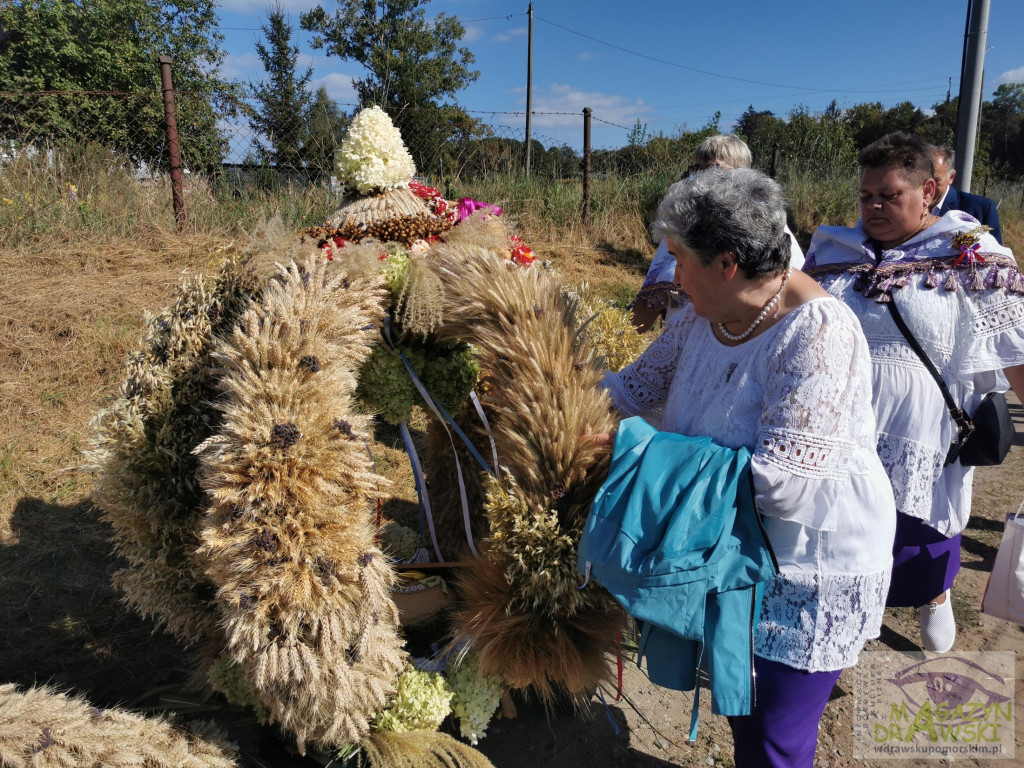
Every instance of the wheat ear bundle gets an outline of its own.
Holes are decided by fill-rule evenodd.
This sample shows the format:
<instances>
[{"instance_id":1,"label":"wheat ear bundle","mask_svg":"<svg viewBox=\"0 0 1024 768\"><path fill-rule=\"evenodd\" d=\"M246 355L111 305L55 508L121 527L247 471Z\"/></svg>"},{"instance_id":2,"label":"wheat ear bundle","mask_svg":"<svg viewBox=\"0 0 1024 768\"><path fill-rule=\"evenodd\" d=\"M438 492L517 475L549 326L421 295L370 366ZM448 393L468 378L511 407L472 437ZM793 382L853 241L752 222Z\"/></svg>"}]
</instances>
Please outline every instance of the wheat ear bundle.
<instances>
[{"instance_id":1,"label":"wheat ear bundle","mask_svg":"<svg viewBox=\"0 0 1024 768\"><path fill-rule=\"evenodd\" d=\"M0 765L11 768L91 768L98 766L113 768L232 768L238 767L237 748L209 723L191 723L187 732L162 718L141 716L118 708L98 709L83 699L42 687L19 691L14 684L0 685Z\"/></svg>"},{"instance_id":2,"label":"wheat ear bundle","mask_svg":"<svg viewBox=\"0 0 1024 768\"><path fill-rule=\"evenodd\" d=\"M381 493L385 480L374 474L366 446L368 421L351 410L356 370L368 352L387 298L380 275L370 274L354 279L329 266L322 256L313 256L300 265L292 262L246 311L232 334L219 342L214 355L220 370L222 426L199 450L210 508L202 527L202 549L226 636L227 652L242 668L274 720L295 735L300 752L308 742L321 747L362 741L376 711L383 707L406 660L399 632L397 612L388 592L396 577L375 543L375 529L369 506Z\"/></svg>"},{"instance_id":3,"label":"wheat ear bundle","mask_svg":"<svg viewBox=\"0 0 1024 768\"><path fill-rule=\"evenodd\" d=\"M607 396L598 385L602 374L580 330L575 302L551 275L539 269L515 267L499 253L457 243L436 245L429 262L445 284L445 322L437 332L440 337L460 338L472 344L480 364L494 383L486 398L504 474L488 481L486 506L491 532L486 555L460 581L463 605L456 615L455 639L468 639L479 654L482 674L500 673L512 688L528 688L550 701L560 690L582 699L609 673L608 653L614 650L614 638L624 619L619 606L596 584L581 589L576 564L576 550L589 507L607 470L600 452L584 435L611 431L615 424Z\"/></svg>"},{"instance_id":4,"label":"wheat ear bundle","mask_svg":"<svg viewBox=\"0 0 1024 768\"><path fill-rule=\"evenodd\" d=\"M373 768L493 768L493 764L480 752L447 734L436 731L417 730L400 732L377 731L372 733L361 745L368 763Z\"/></svg>"},{"instance_id":5,"label":"wheat ear bundle","mask_svg":"<svg viewBox=\"0 0 1024 768\"><path fill-rule=\"evenodd\" d=\"M439 548L445 560L462 560L472 555L466 533L455 457L461 465L473 540L477 545L488 535L488 524L484 509L486 475L461 439L449 437L450 428L437 419L430 419L425 434L425 443L422 459L429 486L429 496ZM462 222L445 235L445 245L431 250L422 261L424 268L430 268L440 286L427 300L435 305L439 316L438 324L444 320L444 286L429 262L445 249L467 259L488 253L505 253L509 245L508 234L501 216L476 215ZM492 463L490 442L485 427L472 403L468 402L452 417L487 463ZM491 378L484 374L476 388L483 394L491 385ZM485 395L481 404L489 423L494 415Z\"/></svg>"},{"instance_id":6,"label":"wheat ear bundle","mask_svg":"<svg viewBox=\"0 0 1024 768\"><path fill-rule=\"evenodd\" d=\"M218 276L189 276L179 285L174 305L149 318L141 350L130 359L117 401L100 411L91 422L93 444L86 461L96 480L92 498L113 528L114 548L129 564L114 575L114 585L123 591L127 603L187 644L194 644L216 632L216 613L209 601L214 592L196 556L198 525L205 508L192 449L212 434L220 418L210 404L216 390L210 359L212 337L231 327L248 299L257 293L257 279L249 268L248 258L230 250Z\"/></svg>"}]
</instances>

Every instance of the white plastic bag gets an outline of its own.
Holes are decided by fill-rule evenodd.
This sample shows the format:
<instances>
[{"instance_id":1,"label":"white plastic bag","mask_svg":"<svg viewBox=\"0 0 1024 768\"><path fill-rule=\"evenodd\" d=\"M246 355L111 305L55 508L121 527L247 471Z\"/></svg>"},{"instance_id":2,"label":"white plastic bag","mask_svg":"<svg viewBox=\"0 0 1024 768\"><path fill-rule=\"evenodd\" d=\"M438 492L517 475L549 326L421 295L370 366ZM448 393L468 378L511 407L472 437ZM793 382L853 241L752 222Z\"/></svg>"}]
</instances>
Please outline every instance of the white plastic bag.
<instances>
[{"instance_id":1,"label":"white plastic bag","mask_svg":"<svg viewBox=\"0 0 1024 768\"><path fill-rule=\"evenodd\" d=\"M1024 501L1015 513L1007 517L1003 535L984 594L981 611L986 614L1024 626L1024 515Z\"/></svg>"}]
</instances>

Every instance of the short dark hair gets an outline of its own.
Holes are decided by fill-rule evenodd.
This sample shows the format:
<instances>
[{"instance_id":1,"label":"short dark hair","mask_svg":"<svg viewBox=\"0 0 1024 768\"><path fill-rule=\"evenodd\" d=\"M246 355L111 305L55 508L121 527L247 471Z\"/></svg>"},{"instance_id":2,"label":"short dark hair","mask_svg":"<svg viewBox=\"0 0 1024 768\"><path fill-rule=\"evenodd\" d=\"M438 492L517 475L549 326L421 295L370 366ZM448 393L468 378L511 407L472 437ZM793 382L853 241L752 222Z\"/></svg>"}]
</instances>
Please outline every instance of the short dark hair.
<instances>
[{"instance_id":1,"label":"short dark hair","mask_svg":"<svg viewBox=\"0 0 1024 768\"><path fill-rule=\"evenodd\" d=\"M922 184L928 179L934 177L933 155L935 148L917 135L899 132L894 132L886 135L866 146L859 154L858 163L862 170L866 168L882 169L893 168L900 170L906 179L916 184Z\"/></svg>"},{"instance_id":2,"label":"short dark hair","mask_svg":"<svg viewBox=\"0 0 1024 768\"><path fill-rule=\"evenodd\" d=\"M705 265L710 264L715 256L724 252L734 253L740 269L751 279L780 272L788 265L791 253L789 236L785 231L786 217L782 189L777 183L759 171L748 169L728 171L715 166L674 184L660 205L652 229L657 237L666 236L686 247Z\"/></svg>"}]
</instances>

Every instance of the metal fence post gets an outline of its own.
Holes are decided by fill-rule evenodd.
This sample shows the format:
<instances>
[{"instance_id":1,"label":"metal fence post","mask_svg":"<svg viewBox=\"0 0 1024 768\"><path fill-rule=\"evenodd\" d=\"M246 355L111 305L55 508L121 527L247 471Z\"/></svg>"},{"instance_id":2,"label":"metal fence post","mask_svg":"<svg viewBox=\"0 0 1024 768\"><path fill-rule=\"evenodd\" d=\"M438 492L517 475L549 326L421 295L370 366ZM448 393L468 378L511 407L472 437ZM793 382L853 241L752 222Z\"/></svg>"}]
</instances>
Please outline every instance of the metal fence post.
<instances>
[{"instance_id":1,"label":"metal fence post","mask_svg":"<svg viewBox=\"0 0 1024 768\"><path fill-rule=\"evenodd\" d=\"M583 183L583 194L582 213L583 223L589 226L590 216L591 188L591 119L592 109L588 107L583 109L584 122L583 131L583 157L582 161Z\"/></svg>"},{"instance_id":2,"label":"metal fence post","mask_svg":"<svg viewBox=\"0 0 1024 768\"><path fill-rule=\"evenodd\" d=\"M161 85L164 104L167 140L168 146L173 208L177 227L181 229L185 222L185 216L183 192L183 179L180 152L180 147L177 127L171 69L172 57L162 54L159 58L161 69Z\"/></svg>"}]
</instances>

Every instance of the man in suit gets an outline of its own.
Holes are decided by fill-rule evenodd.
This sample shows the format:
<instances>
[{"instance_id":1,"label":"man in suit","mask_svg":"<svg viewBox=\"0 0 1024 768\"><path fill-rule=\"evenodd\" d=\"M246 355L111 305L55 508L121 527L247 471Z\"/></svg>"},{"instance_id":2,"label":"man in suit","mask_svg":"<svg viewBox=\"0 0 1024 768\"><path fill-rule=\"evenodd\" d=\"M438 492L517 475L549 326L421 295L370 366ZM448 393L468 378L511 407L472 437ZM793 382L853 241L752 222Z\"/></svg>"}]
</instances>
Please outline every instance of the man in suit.
<instances>
[{"instance_id":1,"label":"man in suit","mask_svg":"<svg viewBox=\"0 0 1024 768\"><path fill-rule=\"evenodd\" d=\"M951 186L956 176L955 165L955 152L947 147L934 147L933 166L936 185L936 196L932 202L932 214L941 216L950 210L960 210L971 215L983 224L991 228L991 235L1002 245L1001 230L996 205L991 199L959 190Z\"/></svg>"}]
</instances>

